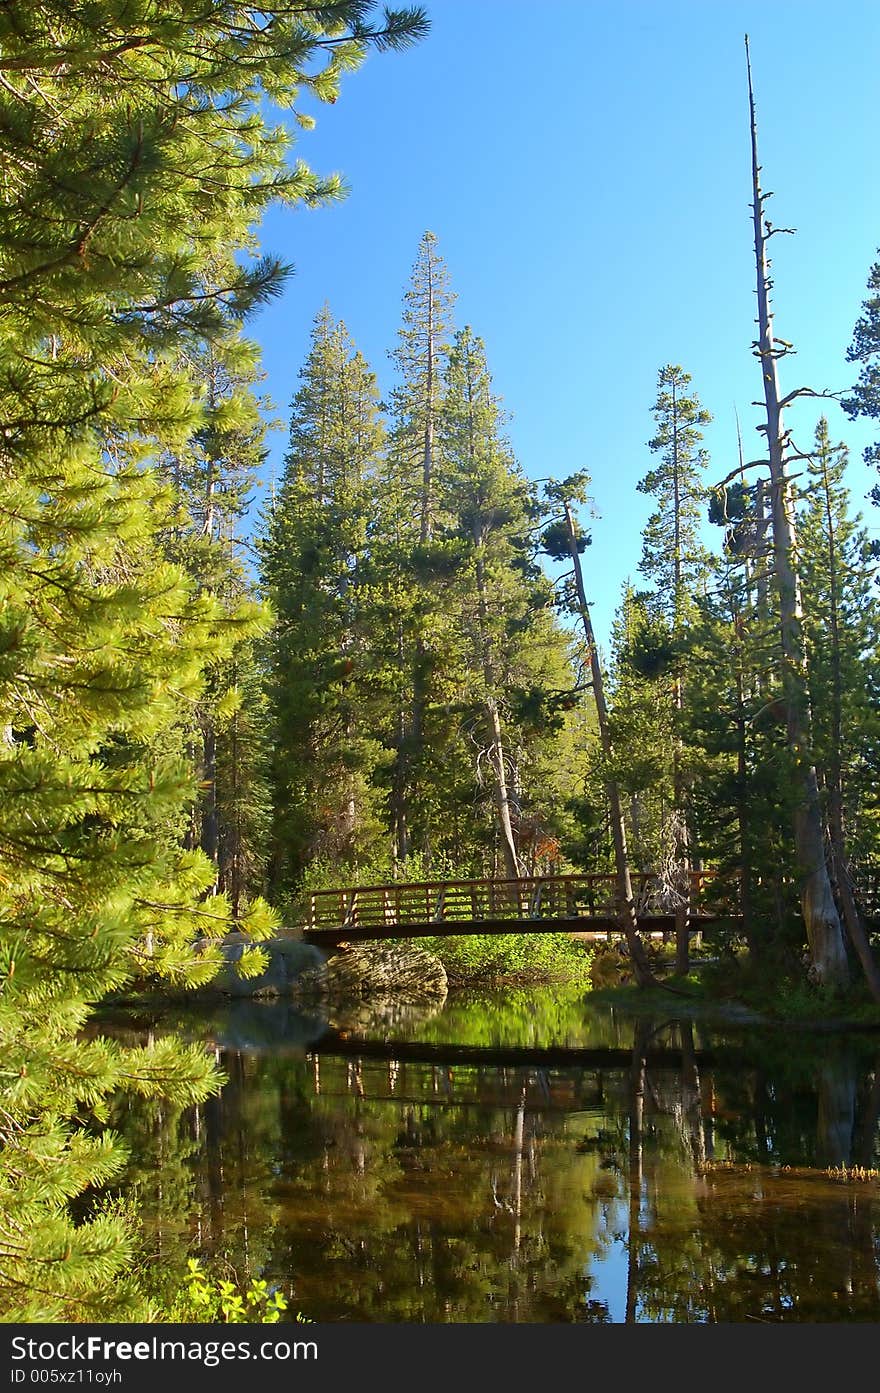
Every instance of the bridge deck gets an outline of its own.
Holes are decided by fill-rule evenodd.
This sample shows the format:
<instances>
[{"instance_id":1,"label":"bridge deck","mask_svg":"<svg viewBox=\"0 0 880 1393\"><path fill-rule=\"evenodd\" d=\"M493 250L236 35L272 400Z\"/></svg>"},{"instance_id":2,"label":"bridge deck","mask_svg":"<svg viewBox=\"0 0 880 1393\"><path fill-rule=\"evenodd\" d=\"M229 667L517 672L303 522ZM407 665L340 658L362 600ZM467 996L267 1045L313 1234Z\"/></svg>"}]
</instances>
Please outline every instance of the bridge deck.
<instances>
[{"instance_id":1,"label":"bridge deck","mask_svg":"<svg viewBox=\"0 0 880 1393\"><path fill-rule=\"evenodd\" d=\"M301 905L298 927L307 941L321 945L404 937L563 932L614 932L619 928L615 876L607 874L570 875L498 880L435 881L341 888L313 892ZM631 879L640 928L645 932L670 931L675 925L675 910L657 874L638 874ZM693 933L736 912L732 903L712 896L715 877L712 872L691 872L687 892Z\"/></svg>"}]
</instances>

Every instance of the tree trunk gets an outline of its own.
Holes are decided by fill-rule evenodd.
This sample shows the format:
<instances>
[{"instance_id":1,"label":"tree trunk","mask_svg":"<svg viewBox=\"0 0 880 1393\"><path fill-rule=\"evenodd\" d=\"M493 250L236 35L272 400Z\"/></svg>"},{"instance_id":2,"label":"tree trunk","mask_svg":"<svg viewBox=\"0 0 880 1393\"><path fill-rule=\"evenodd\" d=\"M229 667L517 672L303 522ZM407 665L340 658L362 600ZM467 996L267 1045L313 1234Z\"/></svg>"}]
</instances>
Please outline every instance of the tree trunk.
<instances>
[{"instance_id":1,"label":"tree trunk","mask_svg":"<svg viewBox=\"0 0 880 1393\"><path fill-rule=\"evenodd\" d=\"M635 1024L635 1035L629 1083L628 1190L628 1221L627 1268L625 1323L630 1324L636 1321L639 1289L643 1171L643 1133L646 1080L646 1045L647 1023L640 1021Z\"/></svg>"},{"instance_id":2,"label":"tree trunk","mask_svg":"<svg viewBox=\"0 0 880 1393\"><path fill-rule=\"evenodd\" d=\"M618 785L610 772L612 748L603 676L586 598L573 518L567 501L564 508L569 550L572 559L580 616L588 651L601 745L606 766L605 785L610 811L611 830L615 861L619 917L638 985L643 987L656 984L639 932L628 861L623 808Z\"/></svg>"},{"instance_id":3,"label":"tree trunk","mask_svg":"<svg viewBox=\"0 0 880 1393\"><path fill-rule=\"evenodd\" d=\"M811 751L810 716L805 675L805 657L801 622L792 487L786 471L785 452L789 440L783 424L783 403L779 394L776 362L781 350L776 347L769 298L770 281L766 245L770 233L764 218L764 195L760 187L754 98L746 38L751 129L754 240L756 265L759 336L756 347L762 370L769 463L774 569L779 599L781 663L788 739L800 800L794 815L794 839L801 884L801 902L811 960L811 974L819 985L844 988L849 978L845 947L825 858L823 828L816 773Z\"/></svg>"},{"instance_id":4,"label":"tree trunk","mask_svg":"<svg viewBox=\"0 0 880 1393\"><path fill-rule=\"evenodd\" d=\"M511 879L519 878L521 871L511 820L500 715L495 691L496 685L490 636L488 629L488 599L485 572L482 555L483 539L477 522L472 533L475 547L479 629L482 667L486 691L486 704L491 738L490 757L493 773L493 789L506 876Z\"/></svg>"}]
</instances>

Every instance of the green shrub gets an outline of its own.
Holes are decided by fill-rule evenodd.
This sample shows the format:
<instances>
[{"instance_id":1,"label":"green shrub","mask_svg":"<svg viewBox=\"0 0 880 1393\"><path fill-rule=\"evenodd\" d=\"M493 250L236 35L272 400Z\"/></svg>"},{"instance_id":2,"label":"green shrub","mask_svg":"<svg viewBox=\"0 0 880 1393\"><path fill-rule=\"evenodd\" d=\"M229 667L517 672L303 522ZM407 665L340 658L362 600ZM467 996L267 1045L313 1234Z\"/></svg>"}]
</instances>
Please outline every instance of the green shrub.
<instances>
[{"instance_id":1,"label":"green shrub","mask_svg":"<svg viewBox=\"0 0 880 1393\"><path fill-rule=\"evenodd\" d=\"M246 1287L227 1279L213 1276L206 1272L197 1258L190 1258L185 1283L163 1313L163 1319L170 1323L278 1323L288 1304L283 1294L276 1289L271 1289L264 1279L252 1279ZM305 1317L298 1313L295 1320L306 1321Z\"/></svg>"},{"instance_id":2,"label":"green shrub","mask_svg":"<svg viewBox=\"0 0 880 1393\"><path fill-rule=\"evenodd\" d=\"M521 981L588 980L592 951L584 942L563 933L508 934L432 937L410 940L412 946L424 948L440 959L453 985L503 979L515 979Z\"/></svg>"}]
</instances>

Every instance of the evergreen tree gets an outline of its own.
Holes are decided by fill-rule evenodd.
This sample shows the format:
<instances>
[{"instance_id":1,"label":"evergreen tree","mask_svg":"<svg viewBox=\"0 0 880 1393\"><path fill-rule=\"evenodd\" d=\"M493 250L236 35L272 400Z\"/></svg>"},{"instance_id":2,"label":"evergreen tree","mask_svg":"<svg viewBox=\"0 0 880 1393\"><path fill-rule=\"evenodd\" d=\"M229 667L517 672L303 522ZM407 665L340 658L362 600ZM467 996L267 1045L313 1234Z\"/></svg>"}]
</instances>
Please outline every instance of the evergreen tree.
<instances>
[{"instance_id":1,"label":"evergreen tree","mask_svg":"<svg viewBox=\"0 0 880 1393\"><path fill-rule=\"evenodd\" d=\"M199 590L211 595L230 613L253 592L235 529L249 506L258 469L264 461L266 424L259 409L267 404L252 389L260 377L257 346L241 338L241 324L232 320L223 336L215 335L202 349L189 352L186 365L202 397L202 418L184 448L169 453L159 465L173 487L179 505L163 535L167 557L183 567ZM234 662L220 661L210 664L205 693L182 732L182 749L199 772L199 797L191 808L185 843L200 847L216 867L216 889L231 889L235 914L244 894L262 889L264 881L266 774L267 753L253 712L243 710L243 700L260 702L259 682L246 682L246 699L237 684L239 672L254 673L254 636L237 645ZM216 285L218 268L214 266L211 281Z\"/></svg>"},{"instance_id":2,"label":"evergreen tree","mask_svg":"<svg viewBox=\"0 0 880 1393\"><path fill-rule=\"evenodd\" d=\"M479 763L485 753L495 815L496 832L505 874L512 879L520 874L515 825L522 815L522 766L514 771L506 726L510 718L509 696L515 683L523 684L523 637L551 598L550 588L531 561L528 530L535 511L534 491L515 466L508 443L501 436L501 409L492 391L483 342L466 327L454 337L447 368L441 426L442 471L441 500L463 555L455 586L465 655L463 674L470 704L481 713L472 730Z\"/></svg>"},{"instance_id":3,"label":"evergreen tree","mask_svg":"<svg viewBox=\"0 0 880 1393\"><path fill-rule=\"evenodd\" d=\"M852 390L852 395L842 401L843 408L851 418L866 417L873 420L880 419L880 259L870 269L867 286L869 294L862 306L862 313L856 323L852 342L847 352L847 361L861 364L858 379ZM866 463L880 468L880 441L865 448L864 457ZM869 496L875 504L880 504L880 485L874 485Z\"/></svg>"},{"instance_id":4,"label":"evergreen tree","mask_svg":"<svg viewBox=\"0 0 880 1393\"><path fill-rule=\"evenodd\" d=\"M655 586L655 609L665 618L674 643L682 638L698 592L703 588L708 554L699 537L706 492L703 476L709 458L701 445L702 426L712 421L709 413L703 409L695 392L690 391L691 376L676 365L665 365L658 373L657 396L652 409L657 430L648 447L658 458L658 464L638 483L638 491L656 498L656 508L645 525L640 570Z\"/></svg>"},{"instance_id":5,"label":"evergreen tree","mask_svg":"<svg viewBox=\"0 0 880 1393\"><path fill-rule=\"evenodd\" d=\"M396 545L404 553L413 594L399 627L399 663L412 674L408 697L397 713L392 792L392 807L397 859L405 860L414 846L430 855L431 826L413 819L417 807L426 812L426 797L431 781L424 766L433 747L426 737L425 724L428 706L437 711L443 704L434 685L444 666L442 643L443 624L435 622L441 611L438 594L448 574L449 558L442 547L433 546L438 521L437 468L437 432L454 299L434 234L427 230L422 237L404 304L397 348L390 354L400 377L389 398L390 428L388 464L390 491L402 510L395 527Z\"/></svg>"},{"instance_id":6,"label":"evergreen tree","mask_svg":"<svg viewBox=\"0 0 880 1393\"><path fill-rule=\"evenodd\" d=\"M652 615L647 594L627 583L612 625L609 679L610 720L614 753L613 775L618 783L627 816L628 844L636 870L655 871L663 861L673 799L672 758L673 738L673 711L669 696L668 672L672 657L669 632L665 620Z\"/></svg>"},{"instance_id":7,"label":"evergreen tree","mask_svg":"<svg viewBox=\"0 0 880 1393\"><path fill-rule=\"evenodd\" d=\"M851 859L857 862L874 851L863 817L865 799L875 802L878 726L877 690L873 675L880 625L880 612L871 575L864 570L870 542L858 519L848 517L849 494L844 481L848 456L845 445L832 446L825 417L817 425L814 450L808 462L807 505L800 522L801 571L814 747L825 795L836 891L851 938L858 948L864 934L849 927L859 916L852 879ZM859 955L876 995L880 996L880 973L869 950Z\"/></svg>"},{"instance_id":8,"label":"evergreen tree","mask_svg":"<svg viewBox=\"0 0 880 1393\"><path fill-rule=\"evenodd\" d=\"M117 1174L124 1154L104 1125L107 1095L117 1087L187 1103L205 1095L218 1082L205 1052L167 1039L138 1049L80 1037L93 1003L145 974L180 984L209 980L218 954L196 955L193 934L222 935L229 922L227 900L203 898L215 878L207 857L179 847L180 814L194 795L192 770L173 756L174 735L204 693L204 670L253 630L254 606L227 610L164 556L160 538L174 503L149 464L163 452L181 448L204 416L197 384L181 363L278 287L281 268L273 259L231 259L224 284L205 290L219 248L250 252L253 222L271 199L315 202L338 187L286 162L287 136L264 121L263 97L294 107L300 90L335 99L340 76L374 46L400 45L425 27L421 11L393 13L371 37L368 6L358 3L272 12L257 26L244 6L180 4L166 12L117 0L76 7L58 0L12 1L0 12L0 147L6 172L0 228L0 407L6 424L0 444L0 858L0 1051L3 1061L0 1173L0 1308L6 1321L124 1318L146 1313L129 1271L133 1233L123 1214L99 1206L74 1223L68 1201ZM258 939L275 921L259 904L241 922Z\"/></svg>"},{"instance_id":9,"label":"evergreen tree","mask_svg":"<svg viewBox=\"0 0 880 1393\"><path fill-rule=\"evenodd\" d=\"M692 774L691 814L694 848L722 878L717 890L723 895L725 878L738 897L741 920L737 930L746 939L752 964L763 972L786 970L799 958L802 931L797 917L796 868L786 827L795 807L789 758L777 689L767 684L768 648L772 642L764 599L757 599L751 564L741 553L752 526L747 515L733 528L728 527L728 553L716 566L713 585L701 599L691 629L688 653L688 698L684 713L687 750ZM767 807L778 811L768 819Z\"/></svg>"},{"instance_id":10,"label":"evergreen tree","mask_svg":"<svg viewBox=\"0 0 880 1393\"><path fill-rule=\"evenodd\" d=\"M659 456L659 464L638 483L639 491L656 496L658 506L644 529L641 570L655 585L651 608L656 621L662 619L668 630L671 659L668 672L671 706L671 736L672 796L667 841L669 854L663 858L672 862L676 913L676 970L687 972L689 948L688 916L689 872L691 865L687 772L683 739L683 713L685 693L686 643L698 588L704 588L707 557L698 537L704 491L702 476L707 460L700 427L712 419L689 389L691 377L678 366L666 365L658 374L658 395L653 409L657 432L648 447Z\"/></svg>"},{"instance_id":11,"label":"evergreen tree","mask_svg":"<svg viewBox=\"0 0 880 1393\"><path fill-rule=\"evenodd\" d=\"M380 697L372 652L377 635L368 615L364 569L377 466L385 435L379 416L375 379L340 323L335 325L326 306L316 319L310 349L292 405L289 445L280 486L267 518L261 550L263 582L278 615L269 651L269 690L274 719L272 770L274 816L273 881L291 890L308 863L324 856L353 867L369 852L377 834L372 778L381 754L376 738Z\"/></svg>"}]
</instances>

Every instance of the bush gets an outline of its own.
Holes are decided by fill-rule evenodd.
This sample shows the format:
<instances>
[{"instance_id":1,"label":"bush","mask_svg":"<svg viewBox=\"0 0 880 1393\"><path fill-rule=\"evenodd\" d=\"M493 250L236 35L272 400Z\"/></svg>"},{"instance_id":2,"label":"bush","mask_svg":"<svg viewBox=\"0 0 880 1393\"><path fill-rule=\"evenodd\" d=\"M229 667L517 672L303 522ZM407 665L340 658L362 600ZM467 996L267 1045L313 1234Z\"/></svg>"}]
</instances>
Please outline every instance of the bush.
<instances>
[{"instance_id":1,"label":"bush","mask_svg":"<svg viewBox=\"0 0 880 1393\"><path fill-rule=\"evenodd\" d=\"M225 1278L214 1277L206 1272L198 1259L190 1258L185 1283L162 1314L162 1318L169 1323L207 1324L222 1323L278 1323L288 1304L283 1294L261 1279L252 1279L247 1287ZM295 1318L299 1321L306 1321L299 1312Z\"/></svg>"},{"instance_id":2,"label":"bush","mask_svg":"<svg viewBox=\"0 0 880 1393\"><path fill-rule=\"evenodd\" d=\"M563 933L509 934L421 938L407 941L441 959L451 985L471 984L501 979L513 979L519 981L588 980L593 950L583 942Z\"/></svg>"}]
</instances>

